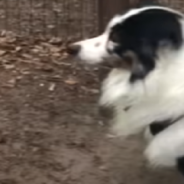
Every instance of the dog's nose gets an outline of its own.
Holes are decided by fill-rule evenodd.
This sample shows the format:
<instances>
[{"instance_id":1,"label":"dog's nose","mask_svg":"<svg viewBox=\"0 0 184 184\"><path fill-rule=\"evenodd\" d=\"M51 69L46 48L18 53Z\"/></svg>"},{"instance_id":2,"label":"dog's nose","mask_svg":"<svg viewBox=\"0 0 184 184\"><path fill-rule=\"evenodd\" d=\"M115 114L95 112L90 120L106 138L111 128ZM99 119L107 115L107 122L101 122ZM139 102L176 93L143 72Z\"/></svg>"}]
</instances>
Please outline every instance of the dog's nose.
<instances>
[{"instance_id":1,"label":"dog's nose","mask_svg":"<svg viewBox=\"0 0 184 184\"><path fill-rule=\"evenodd\" d=\"M71 55L76 55L80 52L81 48L81 46L77 44L73 44L69 45L67 49L67 53Z\"/></svg>"}]
</instances>

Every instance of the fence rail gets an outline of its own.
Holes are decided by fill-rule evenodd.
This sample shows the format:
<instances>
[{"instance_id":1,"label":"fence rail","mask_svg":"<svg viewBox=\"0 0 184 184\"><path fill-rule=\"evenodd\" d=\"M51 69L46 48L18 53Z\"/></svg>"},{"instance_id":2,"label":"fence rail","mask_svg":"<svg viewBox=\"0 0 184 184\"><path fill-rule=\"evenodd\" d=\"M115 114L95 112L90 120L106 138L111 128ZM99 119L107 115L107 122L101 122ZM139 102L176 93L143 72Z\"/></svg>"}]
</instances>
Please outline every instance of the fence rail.
<instances>
[{"instance_id":1,"label":"fence rail","mask_svg":"<svg viewBox=\"0 0 184 184\"><path fill-rule=\"evenodd\" d=\"M114 14L130 7L139 0L0 0L0 30L6 30L14 32L17 34L25 36L35 36L39 35L46 36L57 36L61 37L65 39L77 39L83 37L87 37L95 35L99 30L102 31L108 19ZM161 3L175 8L180 10L184 10L184 0L160 0Z\"/></svg>"}]
</instances>

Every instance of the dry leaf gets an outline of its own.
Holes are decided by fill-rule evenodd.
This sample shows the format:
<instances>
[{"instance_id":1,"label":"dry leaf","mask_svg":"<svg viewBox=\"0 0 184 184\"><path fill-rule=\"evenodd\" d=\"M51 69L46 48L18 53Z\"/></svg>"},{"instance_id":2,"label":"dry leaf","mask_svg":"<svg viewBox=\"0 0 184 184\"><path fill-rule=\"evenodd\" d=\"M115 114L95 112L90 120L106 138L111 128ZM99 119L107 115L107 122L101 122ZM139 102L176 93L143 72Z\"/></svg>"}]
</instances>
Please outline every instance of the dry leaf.
<instances>
[{"instance_id":1,"label":"dry leaf","mask_svg":"<svg viewBox=\"0 0 184 184\"><path fill-rule=\"evenodd\" d=\"M51 48L50 46L50 52L56 53L61 52L61 49L57 47L52 46Z\"/></svg>"},{"instance_id":2,"label":"dry leaf","mask_svg":"<svg viewBox=\"0 0 184 184\"><path fill-rule=\"evenodd\" d=\"M16 53L17 52L18 52L22 50L22 47L18 46L15 48Z\"/></svg>"},{"instance_id":3,"label":"dry leaf","mask_svg":"<svg viewBox=\"0 0 184 184\"><path fill-rule=\"evenodd\" d=\"M15 88L16 83L16 79L10 79L7 83L2 86L7 87L13 88L14 86Z\"/></svg>"},{"instance_id":4,"label":"dry leaf","mask_svg":"<svg viewBox=\"0 0 184 184\"><path fill-rule=\"evenodd\" d=\"M44 87L46 85L44 83L40 83L39 85L40 87Z\"/></svg>"},{"instance_id":5,"label":"dry leaf","mask_svg":"<svg viewBox=\"0 0 184 184\"><path fill-rule=\"evenodd\" d=\"M3 65L5 66L3 67L7 70L14 69L15 67L16 66L12 64Z\"/></svg>"},{"instance_id":6,"label":"dry leaf","mask_svg":"<svg viewBox=\"0 0 184 184\"><path fill-rule=\"evenodd\" d=\"M63 42L61 38L56 38L54 37L50 39L49 42L50 43L56 45L61 45Z\"/></svg>"},{"instance_id":7,"label":"dry leaf","mask_svg":"<svg viewBox=\"0 0 184 184\"><path fill-rule=\"evenodd\" d=\"M71 77L64 81L65 83L70 85L74 85L80 82L76 79L77 78Z\"/></svg>"},{"instance_id":8,"label":"dry leaf","mask_svg":"<svg viewBox=\"0 0 184 184\"><path fill-rule=\"evenodd\" d=\"M26 58L27 59L32 59L34 57L32 55L25 53L21 55L23 56L22 57Z\"/></svg>"},{"instance_id":9,"label":"dry leaf","mask_svg":"<svg viewBox=\"0 0 184 184\"><path fill-rule=\"evenodd\" d=\"M56 84L55 83L51 83L49 87L49 91L54 91L56 86Z\"/></svg>"},{"instance_id":10,"label":"dry leaf","mask_svg":"<svg viewBox=\"0 0 184 184\"><path fill-rule=\"evenodd\" d=\"M6 54L7 52L8 51L0 50L0 56L2 56Z\"/></svg>"},{"instance_id":11,"label":"dry leaf","mask_svg":"<svg viewBox=\"0 0 184 184\"><path fill-rule=\"evenodd\" d=\"M90 89L84 86L81 86L81 89L88 93L95 94L99 94L101 92L97 89Z\"/></svg>"},{"instance_id":12,"label":"dry leaf","mask_svg":"<svg viewBox=\"0 0 184 184\"><path fill-rule=\"evenodd\" d=\"M54 70L52 66L48 65L44 64L46 65L42 65L44 66L40 69L46 72L53 72Z\"/></svg>"}]
</instances>

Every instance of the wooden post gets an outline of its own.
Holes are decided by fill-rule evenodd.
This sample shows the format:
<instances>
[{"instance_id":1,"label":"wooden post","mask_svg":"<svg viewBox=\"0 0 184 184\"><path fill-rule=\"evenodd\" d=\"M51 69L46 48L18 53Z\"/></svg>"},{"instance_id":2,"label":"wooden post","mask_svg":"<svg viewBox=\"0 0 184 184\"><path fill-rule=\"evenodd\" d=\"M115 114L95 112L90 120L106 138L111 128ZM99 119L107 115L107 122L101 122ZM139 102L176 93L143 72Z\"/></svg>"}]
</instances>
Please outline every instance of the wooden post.
<instances>
[{"instance_id":1,"label":"wooden post","mask_svg":"<svg viewBox=\"0 0 184 184\"><path fill-rule=\"evenodd\" d=\"M130 0L98 0L98 7L99 29L100 34L104 29L106 25L110 18L114 17L113 16L126 10L130 7Z\"/></svg>"}]
</instances>

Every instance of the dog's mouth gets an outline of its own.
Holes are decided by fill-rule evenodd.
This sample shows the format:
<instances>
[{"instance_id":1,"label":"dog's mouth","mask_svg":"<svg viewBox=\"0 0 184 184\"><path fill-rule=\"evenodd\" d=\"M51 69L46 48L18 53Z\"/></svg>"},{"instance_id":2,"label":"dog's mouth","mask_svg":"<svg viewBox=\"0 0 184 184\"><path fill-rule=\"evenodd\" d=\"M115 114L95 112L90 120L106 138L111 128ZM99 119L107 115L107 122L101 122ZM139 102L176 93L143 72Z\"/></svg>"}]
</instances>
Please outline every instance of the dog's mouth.
<instances>
[{"instance_id":1,"label":"dog's mouth","mask_svg":"<svg viewBox=\"0 0 184 184\"><path fill-rule=\"evenodd\" d=\"M75 58L75 64L80 66L87 70L91 70L106 69L120 68L129 70L131 68L130 63L129 63L121 58L115 59L110 59L104 58L102 62L92 64L85 61L78 59L80 58Z\"/></svg>"}]
</instances>

